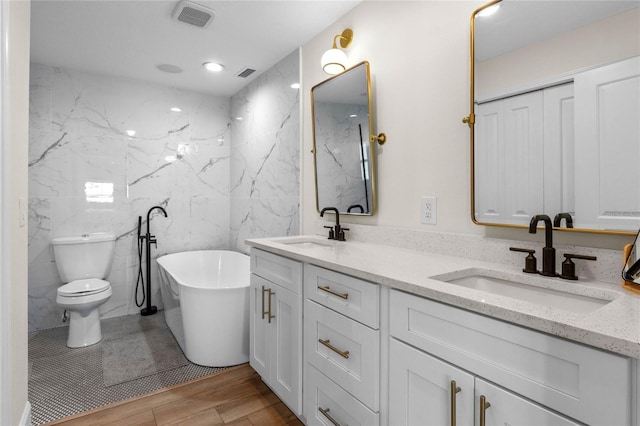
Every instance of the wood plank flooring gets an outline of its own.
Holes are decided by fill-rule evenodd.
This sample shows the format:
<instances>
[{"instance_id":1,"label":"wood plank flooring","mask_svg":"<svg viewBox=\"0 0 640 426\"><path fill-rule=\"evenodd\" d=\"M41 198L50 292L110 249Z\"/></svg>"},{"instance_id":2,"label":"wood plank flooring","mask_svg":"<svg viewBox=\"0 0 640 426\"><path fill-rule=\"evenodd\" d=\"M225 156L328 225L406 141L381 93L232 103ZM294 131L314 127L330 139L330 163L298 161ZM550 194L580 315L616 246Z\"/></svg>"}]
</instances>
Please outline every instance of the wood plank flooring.
<instances>
[{"instance_id":1,"label":"wood plank flooring","mask_svg":"<svg viewBox=\"0 0 640 426\"><path fill-rule=\"evenodd\" d=\"M125 425L148 426L171 425L233 425L238 426L277 425L303 425L296 417L262 381L258 374L246 363L193 381L129 400L121 402L53 422L48 424L70 426L83 425Z\"/></svg>"}]
</instances>

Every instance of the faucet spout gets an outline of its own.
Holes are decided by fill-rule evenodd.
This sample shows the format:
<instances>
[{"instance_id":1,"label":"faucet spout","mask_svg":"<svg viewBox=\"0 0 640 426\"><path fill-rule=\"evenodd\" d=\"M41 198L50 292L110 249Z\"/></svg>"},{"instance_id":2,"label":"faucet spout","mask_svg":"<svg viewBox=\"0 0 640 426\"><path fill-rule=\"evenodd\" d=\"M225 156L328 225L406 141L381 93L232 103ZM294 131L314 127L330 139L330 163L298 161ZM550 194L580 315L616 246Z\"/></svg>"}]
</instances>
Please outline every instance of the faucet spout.
<instances>
[{"instance_id":1,"label":"faucet spout","mask_svg":"<svg viewBox=\"0 0 640 426\"><path fill-rule=\"evenodd\" d=\"M339 212L337 208L335 207L326 207L321 210L320 215L322 217L324 216L325 212L329 211L333 211L335 213L336 217L336 225L338 226L340 225L339 218Z\"/></svg>"},{"instance_id":2,"label":"faucet spout","mask_svg":"<svg viewBox=\"0 0 640 426\"><path fill-rule=\"evenodd\" d=\"M552 234L553 228L550 217L546 215L536 215L532 217L529 227L529 233L535 234L537 231L537 225L539 221L543 221L545 226L545 246L543 249L543 268L540 274L547 276L557 276L556 269L555 248L553 248Z\"/></svg>"},{"instance_id":3,"label":"faucet spout","mask_svg":"<svg viewBox=\"0 0 640 426\"><path fill-rule=\"evenodd\" d=\"M148 230L149 219L150 221L150 216L151 212L155 209L158 209L163 213L164 217L168 217L166 212L164 208L160 206L152 206L154 207L150 208L147 214L147 228Z\"/></svg>"}]
</instances>

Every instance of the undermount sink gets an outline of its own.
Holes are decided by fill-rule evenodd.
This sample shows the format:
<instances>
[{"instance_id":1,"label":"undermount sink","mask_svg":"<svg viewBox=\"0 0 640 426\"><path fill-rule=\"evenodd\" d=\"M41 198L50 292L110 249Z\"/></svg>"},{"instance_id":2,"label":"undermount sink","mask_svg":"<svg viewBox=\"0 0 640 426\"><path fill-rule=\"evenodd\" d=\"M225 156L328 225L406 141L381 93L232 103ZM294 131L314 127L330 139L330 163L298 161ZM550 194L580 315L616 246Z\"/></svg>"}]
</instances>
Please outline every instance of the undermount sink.
<instances>
[{"instance_id":1,"label":"undermount sink","mask_svg":"<svg viewBox=\"0 0 640 426\"><path fill-rule=\"evenodd\" d=\"M609 303L613 299L606 299L567 292L530 283L519 282L512 279L522 278L515 276L510 279L499 277L499 273L492 274L490 270L484 271L473 270L468 274L448 279L440 279L449 283L523 301L572 312L584 314L592 312ZM519 281L530 281L524 278Z\"/></svg>"},{"instance_id":2,"label":"undermount sink","mask_svg":"<svg viewBox=\"0 0 640 426\"><path fill-rule=\"evenodd\" d=\"M287 245L292 247L304 249L325 248L333 248L333 244L329 242L314 238L292 238L294 239L273 240L279 243Z\"/></svg>"}]
</instances>

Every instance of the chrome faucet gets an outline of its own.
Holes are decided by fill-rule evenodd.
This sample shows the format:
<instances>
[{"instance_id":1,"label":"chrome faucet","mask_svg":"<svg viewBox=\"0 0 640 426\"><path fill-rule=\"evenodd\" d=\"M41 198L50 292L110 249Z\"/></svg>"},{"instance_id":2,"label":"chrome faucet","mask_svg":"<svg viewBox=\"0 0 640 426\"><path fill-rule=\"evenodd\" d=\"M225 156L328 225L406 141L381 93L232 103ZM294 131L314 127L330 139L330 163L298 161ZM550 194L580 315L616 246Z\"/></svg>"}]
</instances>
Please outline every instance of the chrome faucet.
<instances>
[{"instance_id":1,"label":"chrome faucet","mask_svg":"<svg viewBox=\"0 0 640 426\"><path fill-rule=\"evenodd\" d=\"M546 276L557 276L556 269L556 261L555 248L553 248L552 233L553 229L550 217L546 215L536 215L532 217L529 227L529 233L535 234L537 231L537 225L539 221L543 221L545 226L545 246L542 252L542 270L539 274Z\"/></svg>"},{"instance_id":2,"label":"chrome faucet","mask_svg":"<svg viewBox=\"0 0 640 426\"><path fill-rule=\"evenodd\" d=\"M329 211L333 211L336 216L336 224L334 227L328 226L323 227L330 229L328 239L332 239L340 241L345 241L345 235L344 231L349 230L349 228L344 228L340 226L339 216L339 212L337 208L333 207L326 207L321 210L320 215L322 217L324 216L325 212Z\"/></svg>"}]
</instances>

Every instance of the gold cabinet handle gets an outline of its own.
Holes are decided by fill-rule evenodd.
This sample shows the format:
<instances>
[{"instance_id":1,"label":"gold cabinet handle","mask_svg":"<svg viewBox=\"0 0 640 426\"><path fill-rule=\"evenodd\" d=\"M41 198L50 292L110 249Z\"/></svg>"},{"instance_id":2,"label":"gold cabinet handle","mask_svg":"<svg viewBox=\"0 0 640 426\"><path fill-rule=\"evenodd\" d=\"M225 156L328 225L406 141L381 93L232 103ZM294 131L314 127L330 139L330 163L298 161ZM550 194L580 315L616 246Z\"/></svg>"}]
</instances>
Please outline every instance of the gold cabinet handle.
<instances>
[{"instance_id":1,"label":"gold cabinet handle","mask_svg":"<svg viewBox=\"0 0 640 426\"><path fill-rule=\"evenodd\" d=\"M346 359L350 358L349 357L349 351L342 351L330 344L330 340L328 339L324 340L320 339L318 341L322 344L328 348L341 356Z\"/></svg>"},{"instance_id":2,"label":"gold cabinet handle","mask_svg":"<svg viewBox=\"0 0 640 426\"><path fill-rule=\"evenodd\" d=\"M264 296L265 292L267 292L267 288L266 290L264 284L262 287L262 298L261 302L262 306L261 308L262 310L262 317L263 321L265 319L265 315L267 315L267 311L265 311L265 307Z\"/></svg>"},{"instance_id":3,"label":"gold cabinet handle","mask_svg":"<svg viewBox=\"0 0 640 426\"><path fill-rule=\"evenodd\" d=\"M330 410L329 408L323 409L322 407L318 407L318 409L333 425L338 426L343 426L337 421L329 414Z\"/></svg>"},{"instance_id":4,"label":"gold cabinet handle","mask_svg":"<svg viewBox=\"0 0 640 426\"><path fill-rule=\"evenodd\" d=\"M482 426L486 426L486 409L490 407L491 405L487 400L486 402L486 397L482 394L480 397L480 416L479 425Z\"/></svg>"},{"instance_id":5,"label":"gold cabinet handle","mask_svg":"<svg viewBox=\"0 0 640 426\"><path fill-rule=\"evenodd\" d=\"M272 319L276 318L275 317L275 315L272 315L272 310L271 312L272 306L272 296L275 295L275 291L274 293L269 287L268 292L268 323L270 324Z\"/></svg>"},{"instance_id":6,"label":"gold cabinet handle","mask_svg":"<svg viewBox=\"0 0 640 426\"><path fill-rule=\"evenodd\" d=\"M344 294L336 292L333 290L331 290L329 286L317 286L318 289L324 291L328 293L346 300L347 298L348 300L348 293L344 293Z\"/></svg>"},{"instance_id":7,"label":"gold cabinet handle","mask_svg":"<svg viewBox=\"0 0 640 426\"><path fill-rule=\"evenodd\" d=\"M450 385L450 401L451 417L450 415L451 422L451 426L456 426L456 394L460 392L461 388L457 386L455 380L451 380Z\"/></svg>"}]
</instances>

